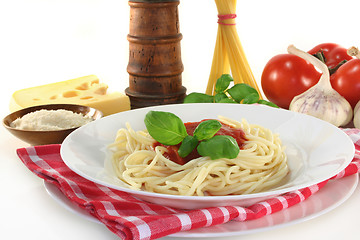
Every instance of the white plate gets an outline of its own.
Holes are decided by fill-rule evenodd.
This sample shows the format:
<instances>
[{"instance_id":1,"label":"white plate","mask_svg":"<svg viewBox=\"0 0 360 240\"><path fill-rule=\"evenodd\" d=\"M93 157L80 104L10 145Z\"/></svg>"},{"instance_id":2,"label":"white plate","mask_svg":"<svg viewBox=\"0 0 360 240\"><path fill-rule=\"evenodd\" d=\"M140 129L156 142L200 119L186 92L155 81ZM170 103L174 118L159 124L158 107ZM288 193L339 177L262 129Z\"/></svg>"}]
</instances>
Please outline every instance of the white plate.
<instances>
[{"instance_id":1,"label":"white plate","mask_svg":"<svg viewBox=\"0 0 360 240\"><path fill-rule=\"evenodd\" d=\"M200 228L188 231L180 232L170 235L173 237L205 237L216 237L235 236L249 234L286 226L306 221L322 215L334 209L346 201L353 193L358 183L358 174L355 174L335 181L331 181L318 192L306 200L289 208L270 215L265 216L261 218L250 221L240 222L233 221L223 224L204 228ZM101 223L100 221L91 215L85 210L72 203L55 185L44 182L45 188L51 197L62 206L68 210L92 222Z\"/></svg>"},{"instance_id":2,"label":"white plate","mask_svg":"<svg viewBox=\"0 0 360 240\"><path fill-rule=\"evenodd\" d=\"M213 104L185 104L165 105L134 110L111 115L88 124L71 133L64 141L61 147L61 155L66 165L75 172L87 179L106 186L129 193L141 199L157 204L178 208L190 209L229 205L247 206L270 197L316 184L335 175L346 167L354 157L354 145L350 138L340 129L326 122L313 117L281 109L260 105L230 104ZM117 130L124 127L126 122L130 122L134 130L145 130L144 117L149 110L167 111L175 114L181 118L184 122L201 120L207 118L216 118L220 115L239 120L244 117L249 123L259 124L279 134L285 146L290 170L285 184L273 190L254 194L225 196L178 196L131 190L121 181L117 178L110 167L105 167L109 161L107 146L114 141Z\"/></svg>"}]
</instances>

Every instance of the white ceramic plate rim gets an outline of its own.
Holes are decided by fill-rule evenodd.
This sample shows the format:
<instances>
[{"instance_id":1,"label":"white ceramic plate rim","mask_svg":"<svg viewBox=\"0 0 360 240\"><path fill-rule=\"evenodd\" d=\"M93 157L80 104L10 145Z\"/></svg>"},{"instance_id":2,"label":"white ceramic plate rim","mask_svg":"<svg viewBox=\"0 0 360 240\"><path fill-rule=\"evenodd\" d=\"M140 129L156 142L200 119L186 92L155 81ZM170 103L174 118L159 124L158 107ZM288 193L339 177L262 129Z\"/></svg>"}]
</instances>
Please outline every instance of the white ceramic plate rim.
<instances>
[{"instance_id":1,"label":"white ceramic plate rim","mask_svg":"<svg viewBox=\"0 0 360 240\"><path fill-rule=\"evenodd\" d=\"M288 111L283 109L277 109L262 105L256 105L232 104L220 104L204 103L202 104L182 104L164 105L133 110L108 116L81 127L69 135L64 141L61 147L60 153L66 165L76 173L85 178L96 183L107 186L111 188L137 195L152 197L159 197L169 199L201 201L203 202L210 201L216 201L242 199L250 199L276 195L308 187L326 180L343 170L351 161L354 155L355 150L354 145L350 138L340 129L322 120L306 115ZM71 149L71 145L76 144L82 144L75 141L79 134L85 133L90 129L96 129L102 123L104 126L105 121L110 122L126 118L128 119L123 122L129 121L132 115L144 115L151 110L176 112L187 110L193 111L194 115L199 114L194 110L210 109L214 111L225 109L240 111L245 110L249 111L254 110L268 112L275 114L281 114L289 117L288 121L296 117L316 124L320 126L324 126L329 129L340 138L339 142L347 148L346 158L338 168L321 177L317 177L303 184L264 192L242 195L218 196L182 196L156 193L134 190L104 181L104 180L88 175L78 168L74 162L78 155ZM99 140L104 144L101 146L97 146L99 150L104 148L114 140L112 139ZM114 134L119 129L113 128ZM143 118L139 120L137 121L143 121ZM197 121L202 120L197 118ZM246 118L248 116L241 116Z\"/></svg>"}]
</instances>

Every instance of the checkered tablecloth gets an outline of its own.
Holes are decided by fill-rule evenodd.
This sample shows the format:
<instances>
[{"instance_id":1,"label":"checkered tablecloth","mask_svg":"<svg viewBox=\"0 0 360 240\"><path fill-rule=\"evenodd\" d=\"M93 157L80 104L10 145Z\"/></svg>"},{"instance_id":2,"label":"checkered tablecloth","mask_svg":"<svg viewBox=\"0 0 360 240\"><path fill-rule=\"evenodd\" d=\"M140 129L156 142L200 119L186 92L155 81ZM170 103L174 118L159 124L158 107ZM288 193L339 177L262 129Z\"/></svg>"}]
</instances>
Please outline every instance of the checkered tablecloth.
<instances>
[{"instance_id":1,"label":"checkered tablecloth","mask_svg":"<svg viewBox=\"0 0 360 240\"><path fill-rule=\"evenodd\" d=\"M104 224L121 239L138 240L155 239L182 231L225 223L229 221L245 221L259 218L290 207L303 201L321 189L330 179L320 183L315 185L263 201L246 208L238 206L215 207L203 209L189 210L181 210L158 205L145 202L133 197L127 193L109 188L90 181L78 175L68 168L62 160L60 154L60 145L47 145L23 148L17 150L18 155L25 165L35 174L46 181L56 185L73 203L84 209L98 219ZM360 168L360 130L356 129L342 129L353 140L355 147L355 155L353 160L347 168L335 176L331 178L334 179L345 177L359 172Z\"/></svg>"}]
</instances>

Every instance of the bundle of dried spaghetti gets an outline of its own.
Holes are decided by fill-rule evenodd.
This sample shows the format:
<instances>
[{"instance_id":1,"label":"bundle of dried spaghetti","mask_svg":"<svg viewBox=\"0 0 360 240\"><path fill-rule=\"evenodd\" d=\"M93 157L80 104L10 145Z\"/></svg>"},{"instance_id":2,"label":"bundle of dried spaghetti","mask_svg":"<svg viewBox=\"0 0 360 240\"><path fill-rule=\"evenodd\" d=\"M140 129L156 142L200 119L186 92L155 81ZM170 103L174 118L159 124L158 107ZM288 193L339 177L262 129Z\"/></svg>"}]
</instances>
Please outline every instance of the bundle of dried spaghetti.
<instances>
[{"instance_id":1,"label":"bundle of dried spaghetti","mask_svg":"<svg viewBox=\"0 0 360 240\"><path fill-rule=\"evenodd\" d=\"M224 73L231 73L234 79L234 83L245 83L255 88L260 93L259 89L246 57L238 35L237 33L235 20L236 16L236 0L215 0L218 11L218 29L216 43L213 58L211 70L207 87L205 94L214 95L215 84L217 79Z\"/></svg>"}]
</instances>

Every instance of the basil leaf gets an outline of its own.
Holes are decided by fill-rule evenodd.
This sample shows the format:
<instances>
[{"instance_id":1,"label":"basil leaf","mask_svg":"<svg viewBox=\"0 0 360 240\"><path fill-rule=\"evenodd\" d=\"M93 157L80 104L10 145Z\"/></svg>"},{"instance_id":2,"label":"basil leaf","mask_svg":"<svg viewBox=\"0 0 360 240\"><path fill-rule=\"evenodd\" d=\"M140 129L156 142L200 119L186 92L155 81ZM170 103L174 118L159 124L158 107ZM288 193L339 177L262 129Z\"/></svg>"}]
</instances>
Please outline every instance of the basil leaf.
<instances>
[{"instance_id":1,"label":"basil leaf","mask_svg":"<svg viewBox=\"0 0 360 240\"><path fill-rule=\"evenodd\" d=\"M216 120L207 120L202 122L196 127L196 128L194 131L194 136L200 141L211 138L219 131L222 126L220 122Z\"/></svg>"},{"instance_id":2,"label":"basil leaf","mask_svg":"<svg viewBox=\"0 0 360 240\"><path fill-rule=\"evenodd\" d=\"M226 98L228 99L223 99L218 102L219 103L234 103L238 104L238 102L237 102L231 98Z\"/></svg>"},{"instance_id":3,"label":"basil leaf","mask_svg":"<svg viewBox=\"0 0 360 240\"><path fill-rule=\"evenodd\" d=\"M259 99L259 94L252 93L248 95L243 99L242 103L245 104L251 104L258 103Z\"/></svg>"},{"instance_id":4,"label":"basil leaf","mask_svg":"<svg viewBox=\"0 0 360 240\"><path fill-rule=\"evenodd\" d=\"M233 80L232 76L229 74L222 74L220 78L217 79L215 86L215 93L220 93L225 91Z\"/></svg>"},{"instance_id":5,"label":"basil leaf","mask_svg":"<svg viewBox=\"0 0 360 240\"><path fill-rule=\"evenodd\" d=\"M256 89L248 85L243 83L238 83L240 84L235 84L234 86L227 90L227 91L234 100L239 103L247 96L251 94L255 94L259 95Z\"/></svg>"},{"instance_id":6,"label":"basil leaf","mask_svg":"<svg viewBox=\"0 0 360 240\"><path fill-rule=\"evenodd\" d=\"M279 108L276 104L273 103L266 100L261 99L257 102L260 104L267 105L272 107Z\"/></svg>"},{"instance_id":7,"label":"basil leaf","mask_svg":"<svg viewBox=\"0 0 360 240\"><path fill-rule=\"evenodd\" d=\"M227 95L226 94L222 92L223 93L219 93L215 94L214 99L216 104L217 103L218 103L225 99L229 99Z\"/></svg>"},{"instance_id":8,"label":"basil leaf","mask_svg":"<svg viewBox=\"0 0 360 240\"><path fill-rule=\"evenodd\" d=\"M211 139L200 142L197 148L198 153L202 156L208 156L213 160L221 158L227 158L231 159L236 158L239 153L240 150L235 139L233 137L225 135L218 135L211 138Z\"/></svg>"},{"instance_id":9,"label":"basil leaf","mask_svg":"<svg viewBox=\"0 0 360 240\"><path fill-rule=\"evenodd\" d=\"M184 124L180 118L173 114L169 112L153 111L149 111L145 117L144 122L149 133L155 140L165 145L175 145L179 143L188 135Z\"/></svg>"},{"instance_id":10,"label":"basil leaf","mask_svg":"<svg viewBox=\"0 0 360 240\"><path fill-rule=\"evenodd\" d=\"M180 146L178 150L178 152L179 156L183 158L189 155L196 147L198 143L198 141L196 137L189 135L185 137Z\"/></svg>"},{"instance_id":11,"label":"basil leaf","mask_svg":"<svg viewBox=\"0 0 360 240\"><path fill-rule=\"evenodd\" d=\"M202 93L198 93L195 92L191 93L184 98L184 103L213 103L214 101L214 96L209 95Z\"/></svg>"}]
</instances>

